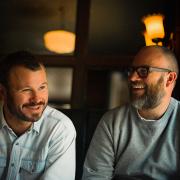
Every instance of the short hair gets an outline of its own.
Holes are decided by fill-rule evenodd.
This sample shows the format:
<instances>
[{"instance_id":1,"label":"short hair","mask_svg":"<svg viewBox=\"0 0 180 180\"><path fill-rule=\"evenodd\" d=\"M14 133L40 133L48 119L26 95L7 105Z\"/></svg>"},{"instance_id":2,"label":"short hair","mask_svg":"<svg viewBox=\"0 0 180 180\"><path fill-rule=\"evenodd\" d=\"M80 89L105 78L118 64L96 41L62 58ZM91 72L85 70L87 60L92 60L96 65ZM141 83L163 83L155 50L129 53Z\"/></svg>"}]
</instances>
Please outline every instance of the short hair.
<instances>
[{"instance_id":1,"label":"short hair","mask_svg":"<svg viewBox=\"0 0 180 180\"><path fill-rule=\"evenodd\" d=\"M0 83L6 87L8 86L8 82L11 69L17 66L22 66L33 71L39 70L43 66L42 62L39 61L37 57L30 52L26 51L22 50L24 51L17 51L10 54L1 59L0 64Z\"/></svg>"},{"instance_id":2,"label":"short hair","mask_svg":"<svg viewBox=\"0 0 180 180\"><path fill-rule=\"evenodd\" d=\"M168 58L169 66L169 67L172 71L176 72L176 73L178 77L179 72L179 68L178 63L176 56L173 51L166 47L161 47L159 46L163 54Z\"/></svg>"},{"instance_id":3,"label":"short hair","mask_svg":"<svg viewBox=\"0 0 180 180\"><path fill-rule=\"evenodd\" d=\"M146 46L142 49L146 48L146 49L150 48L154 48L159 50L167 59L168 64L169 66L168 68L172 71L176 72L176 73L178 77L179 72L179 68L178 63L176 56L174 52L168 48L163 46L153 45L151 46Z\"/></svg>"}]
</instances>

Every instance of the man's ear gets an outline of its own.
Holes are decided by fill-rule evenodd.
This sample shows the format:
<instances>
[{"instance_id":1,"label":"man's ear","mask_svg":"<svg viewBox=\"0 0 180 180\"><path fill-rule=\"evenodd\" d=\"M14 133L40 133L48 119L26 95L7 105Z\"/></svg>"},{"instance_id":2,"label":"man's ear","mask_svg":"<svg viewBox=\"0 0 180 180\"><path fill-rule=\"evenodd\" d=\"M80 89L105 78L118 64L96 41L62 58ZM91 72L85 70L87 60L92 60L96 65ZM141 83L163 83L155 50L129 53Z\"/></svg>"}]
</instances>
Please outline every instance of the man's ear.
<instances>
[{"instance_id":1,"label":"man's ear","mask_svg":"<svg viewBox=\"0 0 180 180\"><path fill-rule=\"evenodd\" d=\"M166 86L168 86L175 83L176 79L177 79L177 75L176 72L169 72L166 84Z\"/></svg>"}]
</instances>

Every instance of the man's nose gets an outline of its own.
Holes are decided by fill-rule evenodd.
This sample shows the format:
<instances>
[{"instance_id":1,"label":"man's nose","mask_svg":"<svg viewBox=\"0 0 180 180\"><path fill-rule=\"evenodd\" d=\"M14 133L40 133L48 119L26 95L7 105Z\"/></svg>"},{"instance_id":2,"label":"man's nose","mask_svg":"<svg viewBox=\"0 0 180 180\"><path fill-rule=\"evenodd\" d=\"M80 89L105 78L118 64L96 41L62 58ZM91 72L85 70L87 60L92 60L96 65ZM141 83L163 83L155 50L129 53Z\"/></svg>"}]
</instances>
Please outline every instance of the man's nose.
<instances>
[{"instance_id":1,"label":"man's nose","mask_svg":"<svg viewBox=\"0 0 180 180\"><path fill-rule=\"evenodd\" d=\"M38 91L32 91L30 100L33 102L39 102L40 100L40 95Z\"/></svg>"},{"instance_id":2,"label":"man's nose","mask_svg":"<svg viewBox=\"0 0 180 180\"><path fill-rule=\"evenodd\" d=\"M135 81L141 79L136 71L135 70L128 76L128 80L131 81Z\"/></svg>"}]
</instances>

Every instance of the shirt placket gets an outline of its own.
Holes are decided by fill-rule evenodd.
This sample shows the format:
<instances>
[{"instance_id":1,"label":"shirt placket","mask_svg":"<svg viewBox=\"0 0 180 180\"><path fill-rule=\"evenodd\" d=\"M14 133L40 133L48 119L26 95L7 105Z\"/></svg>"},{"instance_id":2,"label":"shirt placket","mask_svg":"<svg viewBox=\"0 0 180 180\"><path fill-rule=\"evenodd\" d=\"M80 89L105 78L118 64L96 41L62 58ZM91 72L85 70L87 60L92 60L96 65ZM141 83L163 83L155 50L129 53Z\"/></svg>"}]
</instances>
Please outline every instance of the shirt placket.
<instances>
[{"instance_id":1,"label":"shirt placket","mask_svg":"<svg viewBox=\"0 0 180 180\"><path fill-rule=\"evenodd\" d=\"M15 180L19 178L17 178L19 173L21 160L21 151L20 140L22 137L18 138L14 141L14 142L12 146L11 153L10 153L9 168L8 166L7 180Z\"/></svg>"}]
</instances>

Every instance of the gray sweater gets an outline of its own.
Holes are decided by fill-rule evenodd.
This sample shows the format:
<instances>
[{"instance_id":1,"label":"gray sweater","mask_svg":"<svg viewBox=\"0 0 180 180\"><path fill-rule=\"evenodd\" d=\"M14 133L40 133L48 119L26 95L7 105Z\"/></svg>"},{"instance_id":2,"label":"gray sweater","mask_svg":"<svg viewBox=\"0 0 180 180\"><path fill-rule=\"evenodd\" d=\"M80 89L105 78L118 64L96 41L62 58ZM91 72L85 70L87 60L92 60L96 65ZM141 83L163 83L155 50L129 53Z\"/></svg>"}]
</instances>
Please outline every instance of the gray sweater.
<instances>
[{"instance_id":1,"label":"gray sweater","mask_svg":"<svg viewBox=\"0 0 180 180\"><path fill-rule=\"evenodd\" d=\"M177 145L180 141L179 133L180 129L179 122L180 124L180 102L171 97L171 101L166 112L161 119L154 121L146 121L139 117L136 109L130 105L127 105L110 111L105 114L98 125L90 145L86 158L84 166L83 179L86 180L110 180L116 175L127 175L131 176L142 175L146 175L157 180L170 180L177 171L177 160L179 160L178 154L179 150Z\"/></svg>"}]
</instances>

